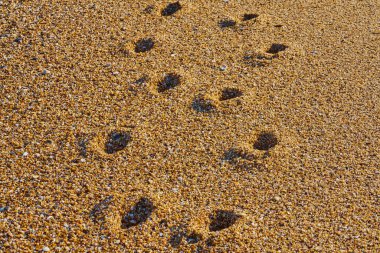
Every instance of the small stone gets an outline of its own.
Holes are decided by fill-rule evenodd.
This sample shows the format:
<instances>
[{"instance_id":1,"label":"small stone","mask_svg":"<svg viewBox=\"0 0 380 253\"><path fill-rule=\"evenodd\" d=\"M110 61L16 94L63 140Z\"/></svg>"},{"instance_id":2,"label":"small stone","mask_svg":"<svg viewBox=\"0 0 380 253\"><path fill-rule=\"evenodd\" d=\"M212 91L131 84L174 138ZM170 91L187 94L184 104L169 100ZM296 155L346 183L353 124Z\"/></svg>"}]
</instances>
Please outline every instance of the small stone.
<instances>
[{"instance_id":1,"label":"small stone","mask_svg":"<svg viewBox=\"0 0 380 253\"><path fill-rule=\"evenodd\" d=\"M224 65L223 64L220 68L221 71L225 71L227 68L228 67Z\"/></svg>"},{"instance_id":2,"label":"small stone","mask_svg":"<svg viewBox=\"0 0 380 253\"><path fill-rule=\"evenodd\" d=\"M281 199L279 196L275 196L274 198L276 201L280 201Z\"/></svg>"},{"instance_id":3,"label":"small stone","mask_svg":"<svg viewBox=\"0 0 380 253\"><path fill-rule=\"evenodd\" d=\"M42 250L45 252L49 252L50 250L50 248L46 246L44 246Z\"/></svg>"},{"instance_id":4,"label":"small stone","mask_svg":"<svg viewBox=\"0 0 380 253\"><path fill-rule=\"evenodd\" d=\"M42 75L46 75L50 73L51 72L45 69L42 71Z\"/></svg>"},{"instance_id":5,"label":"small stone","mask_svg":"<svg viewBox=\"0 0 380 253\"><path fill-rule=\"evenodd\" d=\"M28 154L28 152L25 152L21 155L24 157L26 157Z\"/></svg>"}]
</instances>

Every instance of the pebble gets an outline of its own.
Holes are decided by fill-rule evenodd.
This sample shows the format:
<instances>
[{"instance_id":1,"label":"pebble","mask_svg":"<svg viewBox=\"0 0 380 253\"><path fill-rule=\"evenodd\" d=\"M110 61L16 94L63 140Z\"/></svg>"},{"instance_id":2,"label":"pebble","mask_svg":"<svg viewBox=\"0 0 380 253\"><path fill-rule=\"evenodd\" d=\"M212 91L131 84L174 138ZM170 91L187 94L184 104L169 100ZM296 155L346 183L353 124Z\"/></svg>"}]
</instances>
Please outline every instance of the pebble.
<instances>
[{"instance_id":1,"label":"pebble","mask_svg":"<svg viewBox=\"0 0 380 253\"><path fill-rule=\"evenodd\" d=\"M223 65L221 67L220 65L220 70L223 71L225 71L227 68L227 66Z\"/></svg>"},{"instance_id":2,"label":"pebble","mask_svg":"<svg viewBox=\"0 0 380 253\"><path fill-rule=\"evenodd\" d=\"M21 155L24 157L26 157L28 154L28 152L25 152Z\"/></svg>"},{"instance_id":3,"label":"pebble","mask_svg":"<svg viewBox=\"0 0 380 253\"><path fill-rule=\"evenodd\" d=\"M45 69L42 71L42 75L46 75L50 73L51 72Z\"/></svg>"},{"instance_id":4,"label":"pebble","mask_svg":"<svg viewBox=\"0 0 380 253\"><path fill-rule=\"evenodd\" d=\"M275 196L274 198L276 201L280 201L281 199L279 196Z\"/></svg>"},{"instance_id":5,"label":"pebble","mask_svg":"<svg viewBox=\"0 0 380 253\"><path fill-rule=\"evenodd\" d=\"M45 252L51 251L50 250L50 248L46 246L44 246L42 250Z\"/></svg>"}]
</instances>

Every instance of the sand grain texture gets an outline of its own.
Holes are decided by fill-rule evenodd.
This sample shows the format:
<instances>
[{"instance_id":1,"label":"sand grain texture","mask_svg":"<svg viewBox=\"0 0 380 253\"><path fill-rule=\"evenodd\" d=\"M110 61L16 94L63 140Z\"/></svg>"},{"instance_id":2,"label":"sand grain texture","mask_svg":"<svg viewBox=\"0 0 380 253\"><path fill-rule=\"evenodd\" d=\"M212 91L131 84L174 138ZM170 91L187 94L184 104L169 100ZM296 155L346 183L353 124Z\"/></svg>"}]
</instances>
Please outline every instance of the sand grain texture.
<instances>
[{"instance_id":1,"label":"sand grain texture","mask_svg":"<svg viewBox=\"0 0 380 253\"><path fill-rule=\"evenodd\" d=\"M86 1L6 1L0 1L0 176L0 252L247 252L380 252L379 208L380 184L380 42L379 27L380 7L378 1L254 1L248 0L182 1Z\"/></svg>"}]
</instances>

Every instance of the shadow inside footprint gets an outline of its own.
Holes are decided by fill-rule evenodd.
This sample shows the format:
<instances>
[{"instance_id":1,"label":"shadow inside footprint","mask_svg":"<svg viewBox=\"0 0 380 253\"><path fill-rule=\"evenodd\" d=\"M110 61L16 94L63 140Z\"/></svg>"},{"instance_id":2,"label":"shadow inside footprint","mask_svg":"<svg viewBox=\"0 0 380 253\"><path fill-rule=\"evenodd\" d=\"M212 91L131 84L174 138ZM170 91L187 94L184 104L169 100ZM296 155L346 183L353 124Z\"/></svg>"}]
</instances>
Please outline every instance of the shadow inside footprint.
<instances>
[{"instance_id":1,"label":"shadow inside footprint","mask_svg":"<svg viewBox=\"0 0 380 253\"><path fill-rule=\"evenodd\" d=\"M278 57L278 55L276 54L269 56L259 53L255 53L253 54L244 56L244 60L246 64L251 66L254 67L264 67L268 65L272 59L274 59Z\"/></svg>"},{"instance_id":2,"label":"shadow inside footprint","mask_svg":"<svg viewBox=\"0 0 380 253\"><path fill-rule=\"evenodd\" d=\"M235 162L235 161L240 158L245 160L252 161L255 159L255 156L246 152L245 153L242 149L236 148L232 148L228 150L224 153L223 161L224 160L231 162Z\"/></svg>"},{"instance_id":3,"label":"shadow inside footprint","mask_svg":"<svg viewBox=\"0 0 380 253\"><path fill-rule=\"evenodd\" d=\"M77 134L76 136L77 142L77 146L79 151L79 155L84 158L87 158L88 153L87 152L87 146L91 137L92 136L87 136L83 134Z\"/></svg>"},{"instance_id":4,"label":"shadow inside footprint","mask_svg":"<svg viewBox=\"0 0 380 253\"><path fill-rule=\"evenodd\" d=\"M219 23L218 23L220 28L225 28L232 27L236 25L236 21L227 19L219 21Z\"/></svg>"},{"instance_id":5,"label":"shadow inside footprint","mask_svg":"<svg viewBox=\"0 0 380 253\"><path fill-rule=\"evenodd\" d=\"M144 10L145 13L150 14L152 13L155 8L155 6L153 5L148 5Z\"/></svg>"},{"instance_id":6,"label":"shadow inside footprint","mask_svg":"<svg viewBox=\"0 0 380 253\"><path fill-rule=\"evenodd\" d=\"M128 213L126 213L122 219L122 228L129 228L133 226L135 226L141 223L146 221L151 215L155 208L154 204L148 199L143 197L135 204Z\"/></svg>"},{"instance_id":7,"label":"shadow inside footprint","mask_svg":"<svg viewBox=\"0 0 380 253\"><path fill-rule=\"evenodd\" d=\"M198 97L194 99L192 103L192 107L195 111L200 112L210 112L214 110L215 110L216 107L215 107L214 103L211 99L207 99L202 97Z\"/></svg>"},{"instance_id":8,"label":"shadow inside footprint","mask_svg":"<svg viewBox=\"0 0 380 253\"><path fill-rule=\"evenodd\" d=\"M122 132L114 131L109 134L108 139L105 144L105 152L109 154L112 154L124 149L130 141L131 140L131 136L129 133L125 132Z\"/></svg>"},{"instance_id":9,"label":"shadow inside footprint","mask_svg":"<svg viewBox=\"0 0 380 253\"><path fill-rule=\"evenodd\" d=\"M210 222L209 229L211 231L219 231L228 228L234 224L241 216L236 214L232 211L221 210L217 210L215 214L211 215L210 216L211 224Z\"/></svg>"},{"instance_id":10,"label":"shadow inside footprint","mask_svg":"<svg viewBox=\"0 0 380 253\"><path fill-rule=\"evenodd\" d=\"M90 217L93 218L94 221L98 219L101 215L103 211L107 209L111 203L113 199L113 195L111 195L101 201L97 204L94 207L91 211L90 213Z\"/></svg>"},{"instance_id":11,"label":"shadow inside footprint","mask_svg":"<svg viewBox=\"0 0 380 253\"><path fill-rule=\"evenodd\" d=\"M275 44L272 44L270 48L267 51L267 53L274 54L276 54L287 49L289 47L283 44L279 44L273 43Z\"/></svg>"},{"instance_id":12,"label":"shadow inside footprint","mask_svg":"<svg viewBox=\"0 0 380 253\"><path fill-rule=\"evenodd\" d=\"M159 82L158 87L158 92L164 92L177 86L180 84L180 76L176 74L172 73L165 75L165 77Z\"/></svg>"},{"instance_id":13,"label":"shadow inside footprint","mask_svg":"<svg viewBox=\"0 0 380 253\"><path fill-rule=\"evenodd\" d=\"M227 100L239 97L243 95L243 94L239 89L235 88L225 88L222 92L220 99L221 101L226 100Z\"/></svg>"},{"instance_id":14,"label":"shadow inside footprint","mask_svg":"<svg viewBox=\"0 0 380 253\"><path fill-rule=\"evenodd\" d=\"M141 85L147 83L149 80L149 76L144 74L145 75L143 75L138 79L134 82L134 84Z\"/></svg>"},{"instance_id":15,"label":"shadow inside footprint","mask_svg":"<svg viewBox=\"0 0 380 253\"><path fill-rule=\"evenodd\" d=\"M146 52L150 50L154 47L154 43L153 39L149 38L145 38L137 41L135 45L135 52L138 53Z\"/></svg>"},{"instance_id":16,"label":"shadow inside footprint","mask_svg":"<svg viewBox=\"0 0 380 253\"><path fill-rule=\"evenodd\" d=\"M186 236L186 240L188 244L193 244L197 243L202 240L202 235L193 231L194 232L192 232Z\"/></svg>"},{"instance_id":17,"label":"shadow inside footprint","mask_svg":"<svg viewBox=\"0 0 380 253\"><path fill-rule=\"evenodd\" d=\"M164 16L170 16L177 12L178 11L183 7L181 5L178 0L177 2L171 3L166 6L161 12L161 15Z\"/></svg>"},{"instance_id":18,"label":"shadow inside footprint","mask_svg":"<svg viewBox=\"0 0 380 253\"><path fill-rule=\"evenodd\" d=\"M170 239L169 238L169 243L172 247L176 248L177 247L181 244L182 240L186 233L186 228L182 226L174 226L176 227L172 227L171 230L172 233Z\"/></svg>"},{"instance_id":19,"label":"shadow inside footprint","mask_svg":"<svg viewBox=\"0 0 380 253\"><path fill-rule=\"evenodd\" d=\"M254 19L258 17L258 15L256 14L244 14L243 19L243 21L246 21Z\"/></svg>"},{"instance_id":20,"label":"shadow inside footprint","mask_svg":"<svg viewBox=\"0 0 380 253\"><path fill-rule=\"evenodd\" d=\"M274 147L278 144L278 140L274 133L270 132L262 132L264 133L260 133L257 139L254 144L254 148L258 150L268 150Z\"/></svg>"}]
</instances>

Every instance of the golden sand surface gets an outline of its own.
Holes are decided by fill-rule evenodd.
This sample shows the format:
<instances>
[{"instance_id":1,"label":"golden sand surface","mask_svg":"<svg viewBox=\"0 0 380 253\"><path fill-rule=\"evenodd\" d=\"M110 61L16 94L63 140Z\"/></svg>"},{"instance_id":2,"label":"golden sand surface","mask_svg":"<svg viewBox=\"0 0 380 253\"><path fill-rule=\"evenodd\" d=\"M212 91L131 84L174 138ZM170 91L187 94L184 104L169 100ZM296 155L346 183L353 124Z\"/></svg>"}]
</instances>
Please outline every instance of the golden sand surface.
<instances>
[{"instance_id":1,"label":"golden sand surface","mask_svg":"<svg viewBox=\"0 0 380 253\"><path fill-rule=\"evenodd\" d=\"M0 4L0 99L0 169L0 252L327 252L380 252L380 22L380 4L377 0L357 1L307 0L302 1L204 0L159 1L73 0L2 0Z\"/></svg>"}]
</instances>

